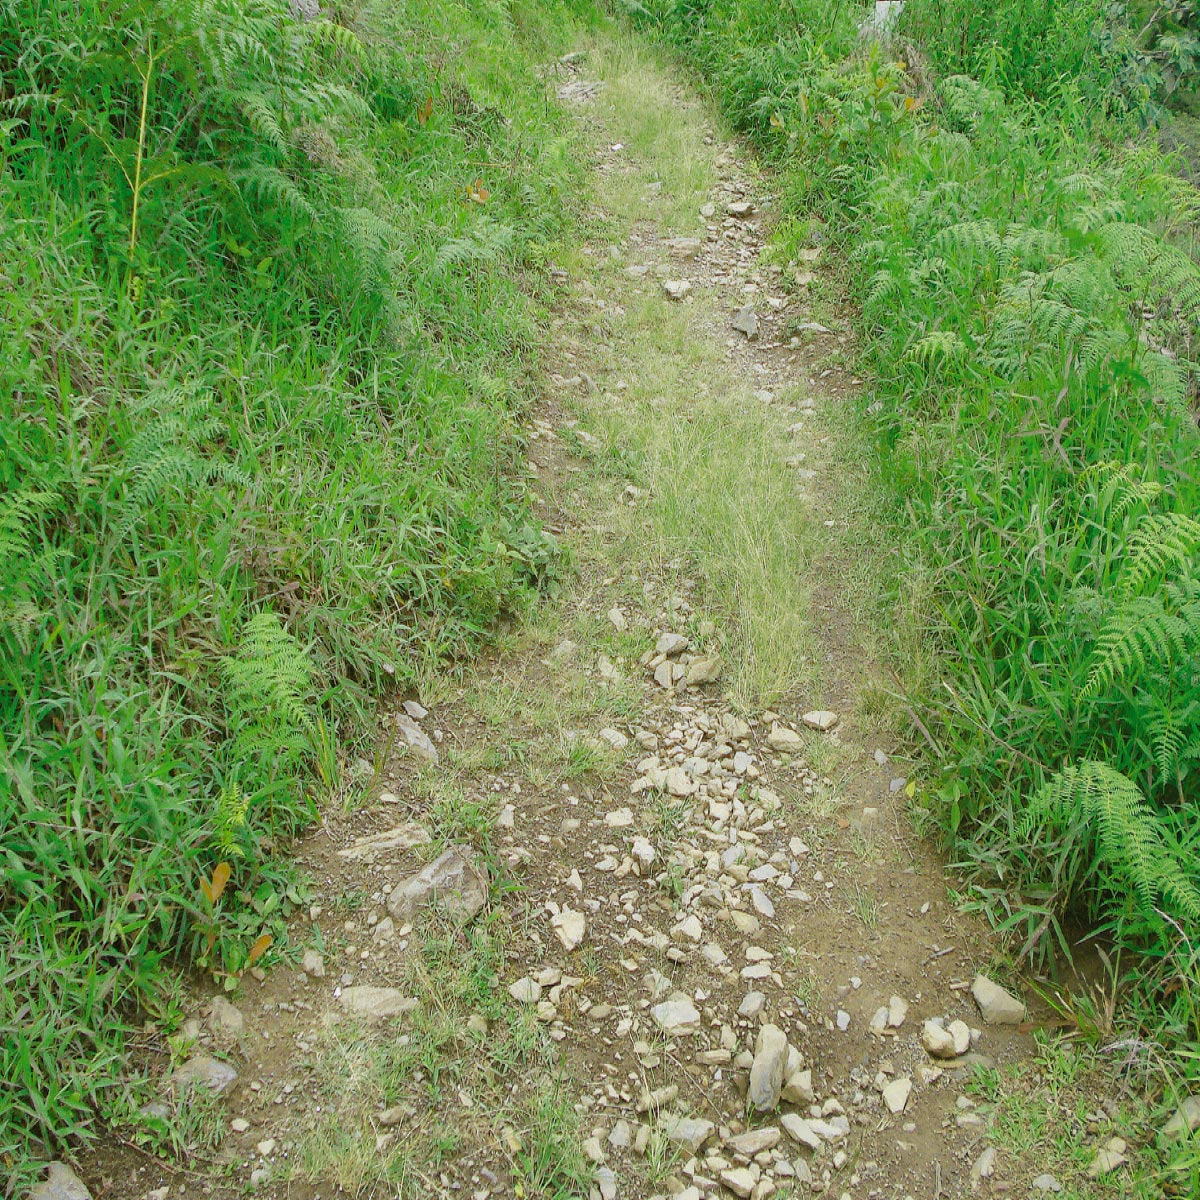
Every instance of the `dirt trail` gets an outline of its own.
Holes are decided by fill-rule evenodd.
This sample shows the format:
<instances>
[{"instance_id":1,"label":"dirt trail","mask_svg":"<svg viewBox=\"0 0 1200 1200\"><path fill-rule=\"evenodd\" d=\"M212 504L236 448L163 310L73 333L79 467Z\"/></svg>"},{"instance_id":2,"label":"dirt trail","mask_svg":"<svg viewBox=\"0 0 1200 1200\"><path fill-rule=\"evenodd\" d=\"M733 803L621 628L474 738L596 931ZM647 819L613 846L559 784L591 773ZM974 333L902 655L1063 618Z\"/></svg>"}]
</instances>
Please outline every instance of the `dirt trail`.
<instances>
[{"instance_id":1,"label":"dirt trail","mask_svg":"<svg viewBox=\"0 0 1200 1200\"><path fill-rule=\"evenodd\" d=\"M206 1164L174 1174L132 1148L111 1145L84 1165L94 1197L159 1195L308 1197L357 1196L722 1196L955 1197L1021 1186L1039 1166L999 1159L978 1179L987 1126L965 1086L971 1063L1002 1065L1030 1053L1025 1031L983 1023L968 987L996 952L979 927L950 905L940 862L915 838L905 817L904 766L866 700L873 670L847 587L857 568L844 557L847 496L835 429L854 388L844 328L813 316L804 297L821 294L825 255L815 242L798 259L804 286L790 291L761 255L777 209L770 185L682 88L610 52L564 67L559 83L595 156L595 238L565 271L550 401L533 423L528 455L547 518L576 556L579 582L459 682L444 680L407 719L429 739L424 755L386 721L391 748L360 808L331 815L299 852L317 892L296 940L312 949L305 963L244 984L230 1010L199 997L192 1053L220 1053L236 1067L239 1080L187 1127L225 1136ZM799 513L807 572L781 601L803 629L807 667L769 708L753 702L752 613L729 610L740 581L713 584L704 545L678 544L660 499L711 443L664 455L653 429L703 428L722 407L789 492L765 497L784 531ZM490 899L473 920L396 902L397 886L450 846L490 877ZM934 1060L921 1043L930 1017L974 1028L970 1053ZM676 336L691 348L693 390L657 395ZM657 95L660 139L690 129L669 160L656 161L638 96ZM780 1067L771 1065L771 1026L784 1038ZM181 1126L197 1092L171 1112ZM391 848L360 841L391 831Z\"/></svg>"}]
</instances>

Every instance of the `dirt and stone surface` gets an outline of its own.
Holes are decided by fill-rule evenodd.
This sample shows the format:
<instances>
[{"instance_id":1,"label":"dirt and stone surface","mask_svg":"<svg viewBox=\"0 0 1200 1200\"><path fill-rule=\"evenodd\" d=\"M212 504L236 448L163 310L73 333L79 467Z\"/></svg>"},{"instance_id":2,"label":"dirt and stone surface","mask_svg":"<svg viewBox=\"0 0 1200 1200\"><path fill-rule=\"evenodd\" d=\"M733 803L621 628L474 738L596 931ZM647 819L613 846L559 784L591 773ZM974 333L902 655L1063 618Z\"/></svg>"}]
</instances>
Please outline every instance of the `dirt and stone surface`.
<instances>
[{"instance_id":1,"label":"dirt and stone surface","mask_svg":"<svg viewBox=\"0 0 1200 1200\"><path fill-rule=\"evenodd\" d=\"M645 213L614 242L609 226L563 279L560 353L528 446L546 518L578 552L579 581L489 658L384 717L381 760L357 765L366 790L348 811L331 810L296 855L313 891L294 923L294 957L226 996L199 989L189 1024L171 1042L147 1033L147 1061L164 1075L164 1113L203 1107L213 1143L176 1169L122 1135L77 1165L92 1197L168 1200L173 1197L552 1196L711 1198L826 1195L851 1200L1027 1193L1039 1164L1010 1160L988 1145L986 1113L965 1085L975 1065L1004 1067L1032 1051L1025 1005L987 980L997 949L979 925L952 906L941 861L910 830L903 749L860 700L871 671L840 598L837 550L813 560L811 628L821 690L784 697L773 710L733 703L725 691L738 631L704 606L704 589L687 559L617 552L606 515L580 497L602 491L635 529L643 491L607 464L600 472L588 411L622 403L619 382L637 368L607 327L591 337L612 307L655 297L689 308L693 336L718 346L730 380L764 413L763 453L785 459L818 531L841 521L821 430L855 392L847 335L812 317L804 295L826 264L817 244L788 278L760 255L777 207L770 186L713 127L709 139L716 186L698 209L698 235L682 239L655 223L654 163L636 160L584 59L563 75L563 96L595 150L598 197L608 177L645 173ZM702 121L695 99L672 87L660 99Z\"/></svg>"}]
</instances>

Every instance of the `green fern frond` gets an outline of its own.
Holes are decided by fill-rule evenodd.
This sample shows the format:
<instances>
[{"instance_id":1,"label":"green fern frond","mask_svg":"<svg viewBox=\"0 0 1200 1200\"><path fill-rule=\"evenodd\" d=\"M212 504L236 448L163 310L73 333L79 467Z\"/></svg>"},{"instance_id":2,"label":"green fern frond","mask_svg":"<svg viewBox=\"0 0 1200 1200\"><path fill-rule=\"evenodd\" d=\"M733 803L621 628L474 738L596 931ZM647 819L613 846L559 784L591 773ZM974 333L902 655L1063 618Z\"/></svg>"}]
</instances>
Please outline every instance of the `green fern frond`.
<instances>
[{"instance_id":1,"label":"green fern frond","mask_svg":"<svg viewBox=\"0 0 1200 1200\"><path fill-rule=\"evenodd\" d=\"M247 623L236 654L220 658L220 670L228 689L227 701L238 718L262 729L275 724L285 730L312 736L316 731L316 721L309 705L314 673L310 658L272 612L255 614Z\"/></svg>"},{"instance_id":2,"label":"green fern frond","mask_svg":"<svg viewBox=\"0 0 1200 1200\"><path fill-rule=\"evenodd\" d=\"M262 163L253 163L233 171L231 177L242 195L243 199L252 198L265 208L273 207L290 213L294 216L313 223L318 222L316 213L296 182L281 169Z\"/></svg>"},{"instance_id":3,"label":"green fern frond","mask_svg":"<svg viewBox=\"0 0 1200 1200\"><path fill-rule=\"evenodd\" d=\"M1093 653L1093 664L1081 694L1084 698L1092 696L1136 673L1142 673L1183 657L1188 651L1190 635L1185 621L1176 614L1167 611L1160 596L1136 596L1129 600L1109 619L1097 640Z\"/></svg>"},{"instance_id":4,"label":"green fern frond","mask_svg":"<svg viewBox=\"0 0 1200 1200\"><path fill-rule=\"evenodd\" d=\"M1035 793L1022 819L1021 832L1026 838L1044 825L1066 830L1082 821L1095 850L1095 861L1108 887L1132 889L1144 912L1151 915L1158 907L1168 908L1175 916L1190 923L1200 920L1200 892L1171 850L1158 818L1134 783L1123 774L1102 761L1087 760L1064 768Z\"/></svg>"},{"instance_id":5,"label":"green fern frond","mask_svg":"<svg viewBox=\"0 0 1200 1200\"><path fill-rule=\"evenodd\" d=\"M245 856L242 844L249 811L249 798L236 781L222 788L217 798L214 817L215 839L222 856Z\"/></svg>"},{"instance_id":6,"label":"green fern frond","mask_svg":"<svg viewBox=\"0 0 1200 1200\"><path fill-rule=\"evenodd\" d=\"M1140 469L1136 464L1105 461L1090 465L1080 475L1078 485L1083 490L1095 487L1099 506L1109 517L1109 528L1120 524L1135 504L1147 507L1161 495L1163 488L1159 482L1140 478Z\"/></svg>"},{"instance_id":7,"label":"green fern frond","mask_svg":"<svg viewBox=\"0 0 1200 1200\"><path fill-rule=\"evenodd\" d=\"M986 220L971 220L955 224L939 232L932 241L941 251L952 253L959 262L965 261L970 264L995 265L1001 257L1003 242L993 222Z\"/></svg>"},{"instance_id":8,"label":"green fern frond","mask_svg":"<svg viewBox=\"0 0 1200 1200\"><path fill-rule=\"evenodd\" d=\"M1200 306L1200 268L1191 257L1164 242L1143 226L1122 222L1112 222L1099 229L1099 240L1107 258L1120 278L1139 294L1144 294L1155 304L1169 303L1178 310L1190 313Z\"/></svg>"},{"instance_id":9,"label":"green fern frond","mask_svg":"<svg viewBox=\"0 0 1200 1200\"><path fill-rule=\"evenodd\" d=\"M914 362L928 370L937 365L962 359L966 354L966 346L960 335L953 331L943 330L934 330L912 344L903 354L903 361Z\"/></svg>"},{"instance_id":10,"label":"green fern frond","mask_svg":"<svg viewBox=\"0 0 1200 1200\"><path fill-rule=\"evenodd\" d=\"M1192 565L1200 548L1200 521L1181 513L1158 513L1142 517L1129 540L1126 549L1126 560L1121 582L1126 595L1132 595L1141 592L1149 580L1168 571L1172 567L1182 570Z\"/></svg>"}]
</instances>

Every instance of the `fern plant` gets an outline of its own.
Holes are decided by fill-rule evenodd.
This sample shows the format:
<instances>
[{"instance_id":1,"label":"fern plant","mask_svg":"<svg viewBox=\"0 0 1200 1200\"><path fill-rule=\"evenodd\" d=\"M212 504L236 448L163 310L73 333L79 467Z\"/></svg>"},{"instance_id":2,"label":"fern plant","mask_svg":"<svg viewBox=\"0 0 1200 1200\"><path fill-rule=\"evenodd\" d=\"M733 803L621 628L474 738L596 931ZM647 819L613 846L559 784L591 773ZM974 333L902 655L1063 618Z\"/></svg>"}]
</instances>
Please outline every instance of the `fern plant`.
<instances>
[{"instance_id":1,"label":"fern plant","mask_svg":"<svg viewBox=\"0 0 1200 1200\"><path fill-rule=\"evenodd\" d=\"M234 754L249 764L262 764L268 777L275 774L281 766L314 753L321 739L312 697L313 670L310 658L273 613L263 612L248 619L237 652L220 659L220 670L225 686L225 698L234 734L233 742Z\"/></svg>"},{"instance_id":2,"label":"fern plant","mask_svg":"<svg viewBox=\"0 0 1200 1200\"><path fill-rule=\"evenodd\" d=\"M1092 649L1078 703L1078 718L1094 732L1091 745L1106 752L1106 759L1085 758L1065 766L1034 794L1020 824L1023 836L1050 829L1062 840L1055 869L1062 877L1061 904L1085 894L1122 927L1123 935L1149 946L1165 944L1164 915L1188 928L1200 921L1200 862L1179 850L1178 830L1193 822L1198 793L1195 773L1200 757L1200 522L1182 513L1153 511L1162 489L1142 480L1132 467L1109 462L1085 473L1085 484L1095 486L1099 528L1118 538L1114 558L1120 563Z\"/></svg>"}]
</instances>

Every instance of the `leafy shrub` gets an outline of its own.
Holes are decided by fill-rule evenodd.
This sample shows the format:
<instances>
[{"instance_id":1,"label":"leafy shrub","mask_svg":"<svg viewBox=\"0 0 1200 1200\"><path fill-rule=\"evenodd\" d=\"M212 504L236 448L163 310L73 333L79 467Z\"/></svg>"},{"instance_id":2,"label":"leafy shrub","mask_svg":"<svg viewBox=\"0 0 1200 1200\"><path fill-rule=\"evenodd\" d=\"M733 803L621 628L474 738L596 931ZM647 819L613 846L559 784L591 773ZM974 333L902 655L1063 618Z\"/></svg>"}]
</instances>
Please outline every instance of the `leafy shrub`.
<instances>
[{"instance_id":1,"label":"leafy shrub","mask_svg":"<svg viewBox=\"0 0 1200 1200\"><path fill-rule=\"evenodd\" d=\"M115 1081L122 1022L135 1006L170 1017L162 966L199 952L214 972L232 979L300 895L271 856L309 817L354 741L368 735L375 696L428 659L462 651L484 637L498 614L554 580L554 544L534 525L519 474L518 416L530 393L545 265L568 226L573 161L535 66L558 50L571 13L562 2L332 3L319 20L302 21L287 0L121 0L114 4L0 0L0 396L0 1071L0 1161L21 1165L32 1138L46 1146L83 1133ZM201 883L221 860L233 868L217 922L202 901Z\"/></svg>"}]
</instances>

